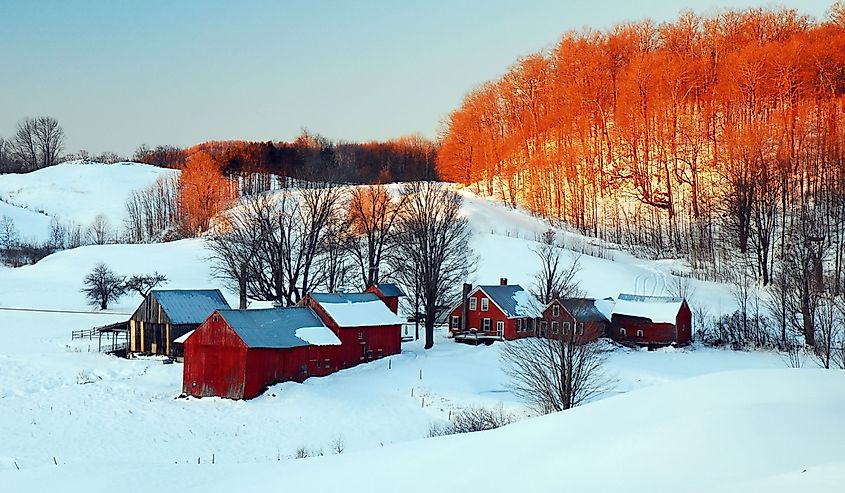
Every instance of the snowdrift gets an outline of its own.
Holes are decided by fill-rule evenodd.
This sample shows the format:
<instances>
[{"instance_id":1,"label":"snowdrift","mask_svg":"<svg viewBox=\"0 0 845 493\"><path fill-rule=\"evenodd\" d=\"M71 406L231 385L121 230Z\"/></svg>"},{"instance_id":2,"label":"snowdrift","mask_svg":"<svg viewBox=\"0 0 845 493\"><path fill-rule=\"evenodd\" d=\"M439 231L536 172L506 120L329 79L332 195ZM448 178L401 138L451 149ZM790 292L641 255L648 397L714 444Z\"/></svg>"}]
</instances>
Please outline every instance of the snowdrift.
<instances>
[{"instance_id":1,"label":"snowdrift","mask_svg":"<svg viewBox=\"0 0 845 493\"><path fill-rule=\"evenodd\" d=\"M143 464L46 468L0 473L5 492L62 490L68 492L108 492L118 483L124 491L286 491L319 488L327 491L412 492L451 491L597 491L651 492L656 491L834 491L845 479L845 428L841 424L841 412L845 405L845 373L838 371L781 369L718 373L633 392L568 411L526 421L488 432L423 440L356 453L274 463L241 465L179 464L155 467L156 473L127 481Z\"/></svg>"}]
</instances>

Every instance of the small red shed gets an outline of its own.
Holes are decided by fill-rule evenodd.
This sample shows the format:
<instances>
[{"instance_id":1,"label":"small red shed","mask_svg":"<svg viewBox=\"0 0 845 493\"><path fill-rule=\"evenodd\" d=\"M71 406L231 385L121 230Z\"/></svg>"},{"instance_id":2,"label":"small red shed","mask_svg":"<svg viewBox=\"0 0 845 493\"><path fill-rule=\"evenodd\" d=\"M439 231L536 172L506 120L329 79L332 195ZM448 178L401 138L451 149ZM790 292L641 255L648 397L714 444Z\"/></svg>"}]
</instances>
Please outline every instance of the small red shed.
<instances>
[{"instance_id":1,"label":"small red shed","mask_svg":"<svg viewBox=\"0 0 845 493\"><path fill-rule=\"evenodd\" d=\"M404 292L396 285L392 283L372 283L365 291L365 292L374 294L380 298L394 314L398 314L399 298L406 296Z\"/></svg>"},{"instance_id":2,"label":"small red shed","mask_svg":"<svg viewBox=\"0 0 845 493\"><path fill-rule=\"evenodd\" d=\"M467 298L467 321L462 321L463 303L460 303L449 312L449 327L453 335L459 336L471 333L490 338L511 340L529 336L534 333L535 323L542 315L543 307L537 299L519 285L509 285L506 278L502 278L499 285L481 285L471 290Z\"/></svg>"},{"instance_id":3,"label":"small red shed","mask_svg":"<svg viewBox=\"0 0 845 493\"><path fill-rule=\"evenodd\" d=\"M339 365L336 353L341 342L311 309L306 307L292 307L252 310L215 310L184 342L183 393L199 397L216 396L234 399L248 399L260 395L268 386L281 381L302 381L311 376L325 375L337 370Z\"/></svg>"},{"instance_id":4,"label":"small red shed","mask_svg":"<svg viewBox=\"0 0 845 493\"><path fill-rule=\"evenodd\" d=\"M690 308L684 298L620 294L613 307L611 320L612 324L611 338L618 340L630 342L641 345L662 345L677 344L682 345L691 342L691 328L692 316Z\"/></svg>"},{"instance_id":5,"label":"small red shed","mask_svg":"<svg viewBox=\"0 0 845 493\"><path fill-rule=\"evenodd\" d=\"M401 329L402 321L375 293L311 293L302 300L301 304L314 310L319 318L335 333L341 342L336 354L340 368L346 368L365 362L401 352Z\"/></svg>"}]
</instances>

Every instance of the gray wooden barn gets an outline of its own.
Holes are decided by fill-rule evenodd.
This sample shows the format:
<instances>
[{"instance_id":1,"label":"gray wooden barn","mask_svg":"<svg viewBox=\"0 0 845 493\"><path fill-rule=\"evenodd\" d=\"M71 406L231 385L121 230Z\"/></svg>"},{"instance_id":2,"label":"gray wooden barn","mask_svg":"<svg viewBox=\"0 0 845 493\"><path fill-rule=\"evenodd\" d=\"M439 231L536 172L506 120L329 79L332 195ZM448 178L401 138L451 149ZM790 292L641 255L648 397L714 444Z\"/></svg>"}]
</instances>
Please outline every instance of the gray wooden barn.
<instances>
[{"instance_id":1,"label":"gray wooden barn","mask_svg":"<svg viewBox=\"0 0 845 493\"><path fill-rule=\"evenodd\" d=\"M214 310L231 308L220 291L216 289L210 290L151 290L129 320L129 351L134 353L167 355L171 356L173 352L173 341L188 332L195 329L211 315Z\"/></svg>"}]
</instances>

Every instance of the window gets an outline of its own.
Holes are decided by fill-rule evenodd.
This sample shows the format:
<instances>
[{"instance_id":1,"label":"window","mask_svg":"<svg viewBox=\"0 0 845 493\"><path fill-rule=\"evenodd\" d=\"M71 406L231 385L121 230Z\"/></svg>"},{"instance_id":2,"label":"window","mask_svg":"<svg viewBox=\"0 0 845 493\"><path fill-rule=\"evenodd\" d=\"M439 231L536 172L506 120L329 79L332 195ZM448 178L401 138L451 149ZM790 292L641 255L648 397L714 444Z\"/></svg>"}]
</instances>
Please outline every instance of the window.
<instances>
[{"instance_id":1,"label":"window","mask_svg":"<svg viewBox=\"0 0 845 493\"><path fill-rule=\"evenodd\" d=\"M523 324L524 320L522 319L517 319L516 331L518 332L522 332L523 330Z\"/></svg>"},{"instance_id":2,"label":"window","mask_svg":"<svg viewBox=\"0 0 845 493\"><path fill-rule=\"evenodd\" d=\"M626 334L626 330L625 328L621 328L619 329L619 333L621 336L625 336Z\"/></svg>"},{"instance_id":3,"label":"window","mask_svg":"<svg viewBox=\"0 0 845 493\"><path fill-rule=\"evenodd\" d=\"M554 304L553 307L552 311L553 313L553 317L559 317L560 313L560 307L558 304Z\"/></svg>"},{"instance_id":4,"label":"window","mask_svg":"<svg viewBox=\"0 0 845 493\"><path fill-rule=\"evenodd\" d=\"M469 310L474 311L477 309L477 298L473 297L470 297L469 300Z\"/></svg>"},{"instance_id":5,"label":"window","mask_svg":"<svg viewBox=\"0 0 845 493\"><path fill-rule=\"evenodd\" d=\"M488 311L489 305L489 299L487 298L482 298L481 301L481 311Z\"/></svg>"},{"instance_id":6,"label":"window","mask_svg":"<svg viewBox=\"0 0 845 493\"><path fill-rule=\"evenodd\" d=\"M363 332L361 331L359 331L357 336L358 338L358 340L363 340Z\"/></svg>"},{"instance_id":7,"label":"window","mask_svg":"<svg viewBox=\"0 0 845 493\"><path fill-rule=\"evenodd\" d=\"M584 333L584 324L585 323L581 322L579 323L578 324L578 335L583 335Z\"/></svg>"},{"instance_id":8,"label":"window","mask_svg":"<svg viewBox=\"0 0 845 493\"><path fill-rule=\"evenodd\" d=\"M219 320L219 315L215 313L213 316L213 320L214 322L218 322Z\"/></svg>"},{"instance_id":9,"label":"window","mask_svg":"<svg viewBox=\"0 0 845 493\"><path fill-rule=\"evenodd\" d=\"M501 337L502 335L503 337L504 327L504 322L502 321L497 321L496 328L497 332L497 336Z\"/></svg>"},{"instance_id":10,"label":"window","mask_svg":"<svg viewBox=\"0 0 845 493\"><path fill-rule=\"evenodd\" d=\"M644 334L643 330L637 330L636 335L637 333L637 337L643 337L644 335Z\"/></svg>"},{"instance_id":11,"label":"window","mask_svg":"<svg viewBox=\"0 0 845 493\"><path fill-rule=\"evenodd\" d=\"M540 322L540 336L543 337L546 335L547 323L545 320Z\"/></svg>"},{"instance_id":12,"label":"window","mask_svg":"<svg viewBox=\"0 0 845 493\"><path fill-rule=\"evenodd\" d=\"M458 316L452 316L451 321L452 322L451 325L452 328L459 328L460 324L460 317Z\"/></svg>"},{"instance_id":13,"label":"window","mask_svg":"<svg viewBox=\"0 0 845 493\"><path fill-rule=\"evenodd\" d=\"M482 321L482 328L484 332L486 332L490 331L491 327L491 319L489 318L484 318Z\"/></svg>"},{"instance_id":14,"label":"window","mask_svg":"<svg viewBox=\"0 0 845 493\"><path fill-rule=\"evenodd\" d=\"M569 322L563 322L562 326L563 328L563 333L564 335L568 335L570 324Z\"/></svg>"},{"instance_id":15,"label":"window","mask_svg":"<svg viewBox=\"0 0 845 493\"><path fill-rule=\"evenodd\" d=\"M558 334L558 322L556 321L552 321L551 324L551 328L552 334Z\"/></svg>"},{"instance_id":16,"label":"window","mask_svg":"<svg viewBox=\"0 0 845 493\"><path fill-rule=\"evenodd\" d=\"M329 369L331 368L330 359L325 359L324 362L324 367L325 369Z\"/></svg>"}]
</instances>

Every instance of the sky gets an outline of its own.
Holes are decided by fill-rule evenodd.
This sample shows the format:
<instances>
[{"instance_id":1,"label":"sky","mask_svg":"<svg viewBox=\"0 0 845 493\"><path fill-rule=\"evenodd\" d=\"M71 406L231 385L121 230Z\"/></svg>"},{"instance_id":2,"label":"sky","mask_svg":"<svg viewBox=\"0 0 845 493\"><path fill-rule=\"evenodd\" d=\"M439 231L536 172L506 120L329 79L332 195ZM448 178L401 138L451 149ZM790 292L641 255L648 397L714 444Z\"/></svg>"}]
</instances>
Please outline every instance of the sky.
<instances>
[{"instance_id":1,"label":"sky","mask_svg":"<svg viewBox=\"0 0 845 493\"><path fill-rule=\"evenodd\" d=\"M457 107L468 90L499 76L520 57L554 46L564 32L585 28L607 29L618 23L650 18L657 23L674 19L686 8L706 15L727 7L786 6L821 19L834 0L806 0L776 3L751 0L591 0L513 0L349 0L207 1L49 0L0 0L0 137L10 137L18 121L26 116L51 115L65 127L67 151L115 152L129 157L140 144L187 146L212 139L293 140L304 128L336 140L357 141L380 140L416 133L434 139L444 117Z\"/></svg>"}]
</instances>

